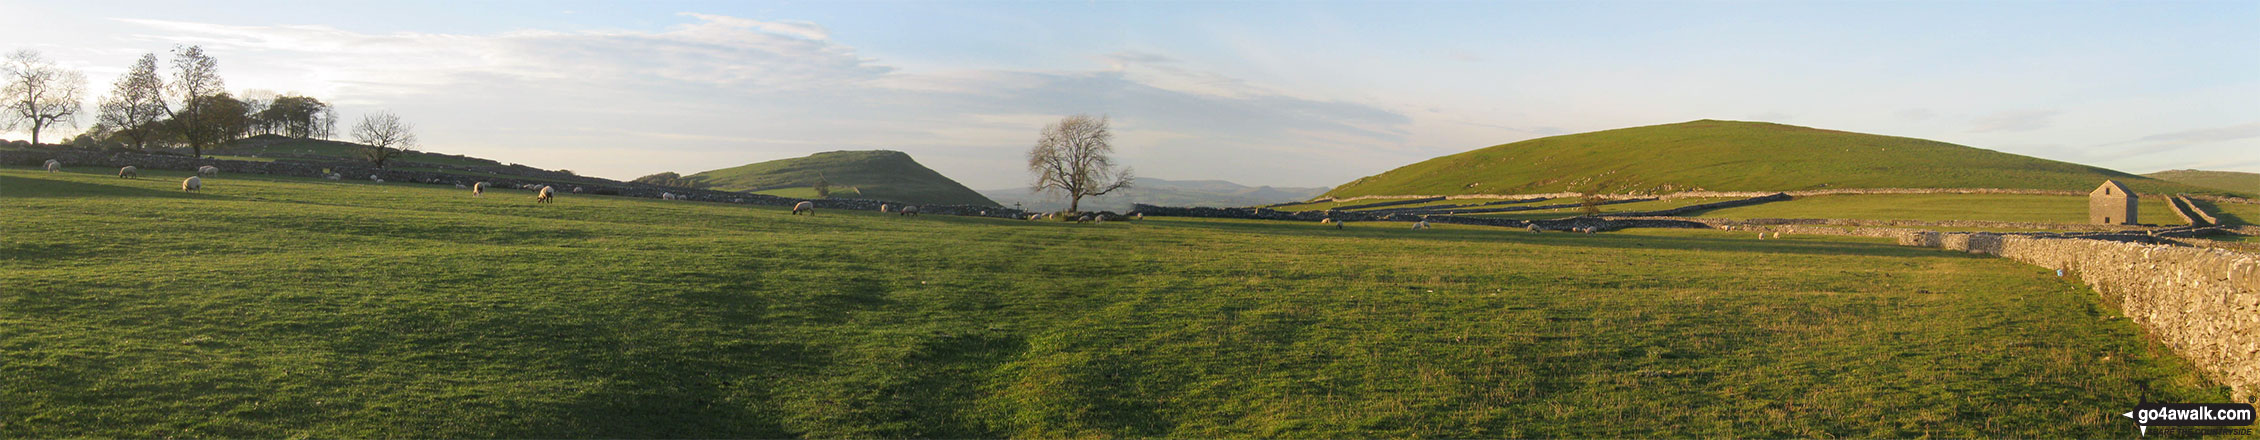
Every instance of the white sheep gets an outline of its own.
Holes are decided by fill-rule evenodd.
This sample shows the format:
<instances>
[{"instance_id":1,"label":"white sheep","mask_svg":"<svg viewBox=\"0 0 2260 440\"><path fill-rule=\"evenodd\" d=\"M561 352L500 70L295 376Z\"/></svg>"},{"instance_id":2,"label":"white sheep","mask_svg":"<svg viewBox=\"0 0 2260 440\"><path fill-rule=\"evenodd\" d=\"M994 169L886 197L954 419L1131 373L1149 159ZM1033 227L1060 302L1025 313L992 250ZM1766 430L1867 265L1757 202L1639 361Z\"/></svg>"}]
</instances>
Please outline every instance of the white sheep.
<instances>
[{"instance_id":1,"label":"white sheep","mask_svg":"<svg viewBox=\"0 0 2260 440\"><path fill-rule=\"evenodd\" d=\"M553 189L548 186L544 186L539 189L539 192L536 198L537 203L550 203L553 197Z\"/></svg>"},{"instance_id":2,"label":"white sheep","mask_svg":"<svg viewBox=\"0 0 2260 440\"><path fill-rule=\"evenodd\" d=\"M182 181L182 189L185 191L197 191L201 189L201 179L196 176L191 176Z\"/></svg>"},{"instance_id":3,"label":"white sheep","mask_svg":"<svg viewBox=\"0 0 2260 440\"><path fill-rule=\"evenodd\" d=\"M1424 219L1413 224L1412 229L1417 230L1429 229L1431 227L1429 223Z\"/></svg>"},{"instance_id":4,"label":"white sheep","mask_svg":"<svg viewBox=\"0 0 2260 440\"><path fill-rule=\"evenodd\" d=\"M61 164L58 160L50 159L44 162L44 170L51 173L56 172L60 172Z\"/></svg>"},{"instance_id":5,"label":"white sheep","mask_svg":"<svg viewBox=\"0 0 2260 440\"><path fill-rule=\"evenodd\" d=\"M1136 213L1132 214L1132 219L1137 220L1143 220L1144 218L1143 214L1141 211L1140 213Z\"/></svg>"},{"instance_id":6,"label":"white sheep","mask_svg":"<svg viewBox=\"0 0 2260 440\"><path fill-rule=\"evenodd\" d=\"M454 186L458 189L465 189L469 188L467 186L460 183L455 183Z\"/></svg>"},{"instance_id":7,"label":"white sheep","mask_svg":"<svg viewBox=\"0 0 2260 440\"><path fill-rule=\"evenodd\" d=\"M474 197L483 195L483 189L487 186L486 182L481 181L479 182L475 182L471 185L470 189L472 190Z\"/></svg>"},{"instance_id":8,"label":"white sheep","mask_svg":"<svg viewBox=\"0 0 2260 440\"><path fill-rule=\"evenodd\" d=\"M806 201L802 201L795 204L792 208L791 214L796 215L806 212L813 217L814 213L814 207L812 202Z\"/></svg>"},{"instance_id":9,"label":"white sheep","mask_svg":"<svg viewBox=\"0 0 2260 440\"><path fill-rule=\"evenodd\" d=\"M378 175L371 174L369 177L370 180L377 183L381 183L385 181L381 179Z\"/></svg>"},{"instance_id":10,"label":"white sheep","mask_svg":"<svg viewBox=\"0 0 2260 440\"><path fill-rule=\"evenodd\" d=\"M676 196L670 192L663 192L661 196L663 200L675 200Z\"/></svg>"},{"instance_id":11,"label":"white sheep","mask_svg":"<svg viewBox=\"0 0 2260 440\"><path fill-rule=\"evenodd\" d=\"M197 169L197 174L200 176L216 176L220 171L218 167L207 165L201 166Z\"/></svg>"},{"instance_id":12,"label":"white sheep","mask_svg":"<svg viewBox=\"0 0 2260 440\"><path fill-rule=\"evenodd\" d=\"M134 178L138 176L138 169L133 166L125 166L120 169L119 173L119 177L124 178Z\"/></svg>"},{"instance_id":13,"label":"white sheep","mask_svg":"<svg viewBox=\"0 0 2260 440\"><path fill-rule=\"evenodd\" d=\"M891 213L891 205L883 203L879 205L878 210L881 213Z\"/></svg>"},{"instance_id":14,"label":"white sheep","mask_svg":"<svg viewBox=\"0 0 2260 440\"><path fill-rule=\"evenodd\" d=\"M572 192L575 193L583 193L583 188L578 186L577 186L573 188Z\"/></svg>"},{"instance_id":15,"label":"white sheep","mask_svg":"<svg viewBox=\"0 0 2260 440\"><path fill-rule=\"evenodd\" d=\"M905 216L915 216L919 214L919 207L912 205L905 205L899 209L898 214Z\"/></svg>"},{"instance_id":16,"label":"white sheep","mask_svg":"<svg viewBox=\"0 0 2260 440\"><path fill-rule=\"evenodd\" d=\"M324 178L328 180L335 181L341 180L341 175L335 173L331 173L324 176Z\"/></svg>"}]
</instances>

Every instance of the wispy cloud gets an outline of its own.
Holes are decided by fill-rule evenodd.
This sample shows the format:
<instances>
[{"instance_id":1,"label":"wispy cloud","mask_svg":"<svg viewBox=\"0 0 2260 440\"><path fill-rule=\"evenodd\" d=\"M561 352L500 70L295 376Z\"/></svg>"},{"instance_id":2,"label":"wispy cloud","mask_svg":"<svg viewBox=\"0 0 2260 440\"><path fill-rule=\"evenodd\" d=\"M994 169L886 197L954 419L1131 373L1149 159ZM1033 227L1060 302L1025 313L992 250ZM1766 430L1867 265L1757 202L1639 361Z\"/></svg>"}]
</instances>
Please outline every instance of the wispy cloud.
<instances>
[{"instance_id":1,"label":"wispy cloud","mask_svg":"<svg viewBox=\"0 0 2260 440\"><path fill-rule=\"evenodd\" d=\"M905 72L832 39L830 31L814 23L685 13L692 22L656 31L553 32L524 31L493 35L410 33L369 34L322 26L242 26L144 19L118 19L142 29L133 38L175 44L202 44L227 57L259 60L290 75L318 78L341 103L396 109L419 121L432 148L498 155L539 153L543 163L611 177L630 177L662 169L625 169L623 163L596 156L624 144L675 151L673 171L694 171L842 148L901 148L970 185L989 186L1021 180L1008 172L1045 120L1040 115L1096 113L1114 116L1127 160L1198 165L1145 168L1225 173L1233 170L1197 164L1261 164L1284 173L1340 169L1341 154L1280 155L1281 150L1351 151L1355 145L1393 142L1404 137L1408 116L1367 104L1294 96L1191 66L1163 53L1123 51L1100 55L1090 71L965 70L942 72Z\"/></svg>"}]
</instances>

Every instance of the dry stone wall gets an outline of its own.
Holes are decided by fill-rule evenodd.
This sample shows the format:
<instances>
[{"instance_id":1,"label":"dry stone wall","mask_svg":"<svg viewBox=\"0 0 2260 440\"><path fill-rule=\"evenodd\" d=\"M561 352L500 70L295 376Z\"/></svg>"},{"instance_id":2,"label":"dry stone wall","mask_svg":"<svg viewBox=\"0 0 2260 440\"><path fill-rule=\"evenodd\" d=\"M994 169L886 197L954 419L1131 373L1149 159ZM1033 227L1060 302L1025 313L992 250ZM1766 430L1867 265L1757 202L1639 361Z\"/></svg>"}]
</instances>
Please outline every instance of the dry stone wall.
<instances>
[{"instance_id":1,"label":"dry stone wall","mask_svg":"<svg viewBox=\"0 0 2260 440\"><path fill-rule=\"evenodd\" d=\"M2215 381L2231 387L2234 399L2252 403L2260 389L2260 265L2254 254L2212 249L2079 239L2012 237L1975 238L1978 234L1954 234L1971 236L1965 249L2005 257L2078 276L2111 303L2118 305L2124 315L2208 373Z\"/></svg>"}]
</instances>

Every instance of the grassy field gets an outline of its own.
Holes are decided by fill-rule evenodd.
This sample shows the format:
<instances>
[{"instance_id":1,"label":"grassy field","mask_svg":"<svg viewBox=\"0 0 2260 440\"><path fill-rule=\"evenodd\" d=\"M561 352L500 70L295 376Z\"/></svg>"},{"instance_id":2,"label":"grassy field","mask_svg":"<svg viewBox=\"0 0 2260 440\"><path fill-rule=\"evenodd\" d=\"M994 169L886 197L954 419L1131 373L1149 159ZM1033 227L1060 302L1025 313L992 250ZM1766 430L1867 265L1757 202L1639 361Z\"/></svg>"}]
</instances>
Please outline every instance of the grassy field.
<instances>
[{"instance_id":1,"label":"grassy field","mask_svg":"<svg viewBox=\"0 0 2260 440\"><path fill-rule=\"evenodd\" d=\"M1879 195L1838 195L1799 197L1791 200L1741 207L1727 208L1689 214L1696 217L1739 218L1825 218L1940 221L1951 220L1970 220L2080 224L2087 222L2088 199L2084 196L1979 194L1883 194ZM2179 225L2186 223L2172 213L2165 200L2145 198L2140 203L2137 214L2140 221L2148 224Z\"/></svg>"},{"instance_id":2,"label":"grassy field","mask_svg":"<svg viewBox=\"0 0 2260 440\"><path fill-rule=\"evenodd\" d=\"M2179 170L2170 170L2147 174L2146 177L2249 194L2260 193L2260 173L2225 171Z\"/></svg>"},{"instance_id":3,"label":"grassy field","mask_svg":"<svg viewBox=\"0 0 2260 440\"><path fill-rule=\"evenodd\" d=\"M1389 202L1393 199L1363 199L1365 200L1320 202L1281 206L1272 209L1287 211L1312 211L1334 209L1346 206L1353 206ZM1504 201L1508 199L1447 199L1428 202L1378 207L1360 210L1381 210L1420 207L1439 207L1473 205ZM1539 203L1559 203L1548 200ZM1504 207L1509 205L1493 205L1497 207Z\"/></svg>"},{"instance_id":4,"label":"grassy field","mask_svg":"<svg viewBox=\"0 0 2260 440\"><path fill-rule=\"evenodd\" d=\"M1556 136L1489 147L1415 163L1337 187L1327 196L1492 194L1673 192L1700 189L1719 191L1783 191L1832 188L2010 188L2090 191L2106 179L2116 179L2144 193L2220 193L2229 191L2148 178L2106 169L1926 140L1755 122L1701 120L1689 122Z\"/></svg>"},{"instance_id":5,"label":"grassy field","mask_svg":"<svg viewBox=\"0 0 2260 440\"><path fill-rule=\"evenodd\" d=\"M820 198L813 187L794 187L757 191L753 192L759 194L808 199ZM835 187L830 189L830 196L834 198L859 198L863 196L859 189L852 187Z\"/></svg>"},{"instance_id":6,"label":"grassy field","mask_svg":"<svg viewBox=\"0 0 2260 440\"><path fill-rule=\"evenodd\" d=\"M109 437L1815 437L2130 437L2135 428L2115 415L2139 401L2222 402L2227 397L2072 280L2008 260L1844 238L1745 239L1738 233L1666 229L1587 235L1448 226L1415 232L1396 222L1330 229L1307 223L1165 219L1092 225L830 211L792 217L781 208L570 195L540 206L518 190L479 196L432 186L221 176L196 195L176 190L183 173L154 171L145 179L118 179L97 168L54 174L0 167L0 388L0 438Z\"/></svg>"},{"instance_id":7,"label":"grassy field","mask_svg":"<svg viewBox=\"0 0 2260 440\"><path fill-rule=\"evenodd\" d=\"M1683 198L1614 204L1598 205L1599 210L1605 215L1661 210L1737 199L1735 198ZM1553 219L1583 215L1583 208L1579 206L1539 210L1492 213L1463 214L1474 217L1530 220L1541 219ZM1576 203L1577 199L1557 199L1539 203L1545 205Z\"/></svg>"},{"instance_id":8,"label":"grassy field","mask_svg":"<svg viewBox=\"0 0 2260 440\"><path fill-rule=\"evenodd\" d=\"M2260 221L2260 204L2228 203L2217 203L2209 201L2192 199L2193 203L2200 209L2212 215L2225 224L2253 225L2255 221Z\"/></svg>"}]
</instances>

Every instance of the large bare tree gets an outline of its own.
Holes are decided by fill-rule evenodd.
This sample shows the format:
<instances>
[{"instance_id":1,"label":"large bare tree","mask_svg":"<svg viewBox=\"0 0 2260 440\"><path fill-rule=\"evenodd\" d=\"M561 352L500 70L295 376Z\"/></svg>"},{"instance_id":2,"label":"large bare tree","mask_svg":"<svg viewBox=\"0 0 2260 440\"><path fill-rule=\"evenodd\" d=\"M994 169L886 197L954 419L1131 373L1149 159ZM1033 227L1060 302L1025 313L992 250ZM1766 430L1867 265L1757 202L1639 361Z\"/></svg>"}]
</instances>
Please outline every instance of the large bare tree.
<instances>
[{"instance_id":1,"label":"large bare tree","mask_svg":"<svg viewBox=\"0 0 2260 440\"><path fill-rule=\"evenodd\" d=\"M415 148L417 140L411 125L390 112L380 111L365 115L361 122L353 128L352 135L356 141L362 145L359 150L362 157L380 168L384 166L385 162Z\"/></svg>"},{"instance_id":2,"label":"large bare tree","mask_svg":"<svg viewBox=\"0 0 2260 440\"><path fill-rule=\"evenodd\" d=\"M98 123L114 130L114 135L125 137L135 149L144 149L148 141L159 136L159 123L171 112L165 100L165 84L157 69L157 57L153 54L144 54L132 67L115 82L112 92L100 104Z\"/></svg>"},{"instance_id":3,"label":"large bare tree","mask_svg":"<svg viewBox=\"0 0 2260 440\"><path fill-rule=\"evenodd\" d=\"M82 107L81 102L85 81L84 73L59 67L33 50L21 50L8 54L0 63L0 75L5 75L7 83L0 90L0 100L4 100L4 111L0 111L0 130L10 130L21 127L29 128L33 144L39 143L39 134L58 124L76 125L76 118Z\"/></svg>"},{"instance_id":4,"label":"large bare tree","mask_svg":"<svg viewBox=\"0 0 2260 440\"><path fill-rule=\"evenodd\" d=\"M1069 212L1077 212L1081 198L1107 194L1116 190L1130 188L1133 180L1132 170L1127 167L1116 167L1112 159L1111 132L1108 118L1078 114L1066 117L1044 129L1038 142L1029 152L1029 170L1036 176L1031 187L1034 192L1064 195L1070 201Z\"/></svg>"},{"instance_id":5,"label":"large bare tree","mask_svg":"<svg viewBox=\"0 0 2260 440\"><path fill-rule=\"evenodd\" d=\"M169 114L178 133L192 147L192 151L198 158L205 147L214 146L234 131L226 124L230 119L216 117L222 101L212 98L224 93L225 85L218 73L216 60L205 53L199 45L175 49L173 62L175 70L170 86L173 97L179 104Z\"/></svg>"}]
</instances>

